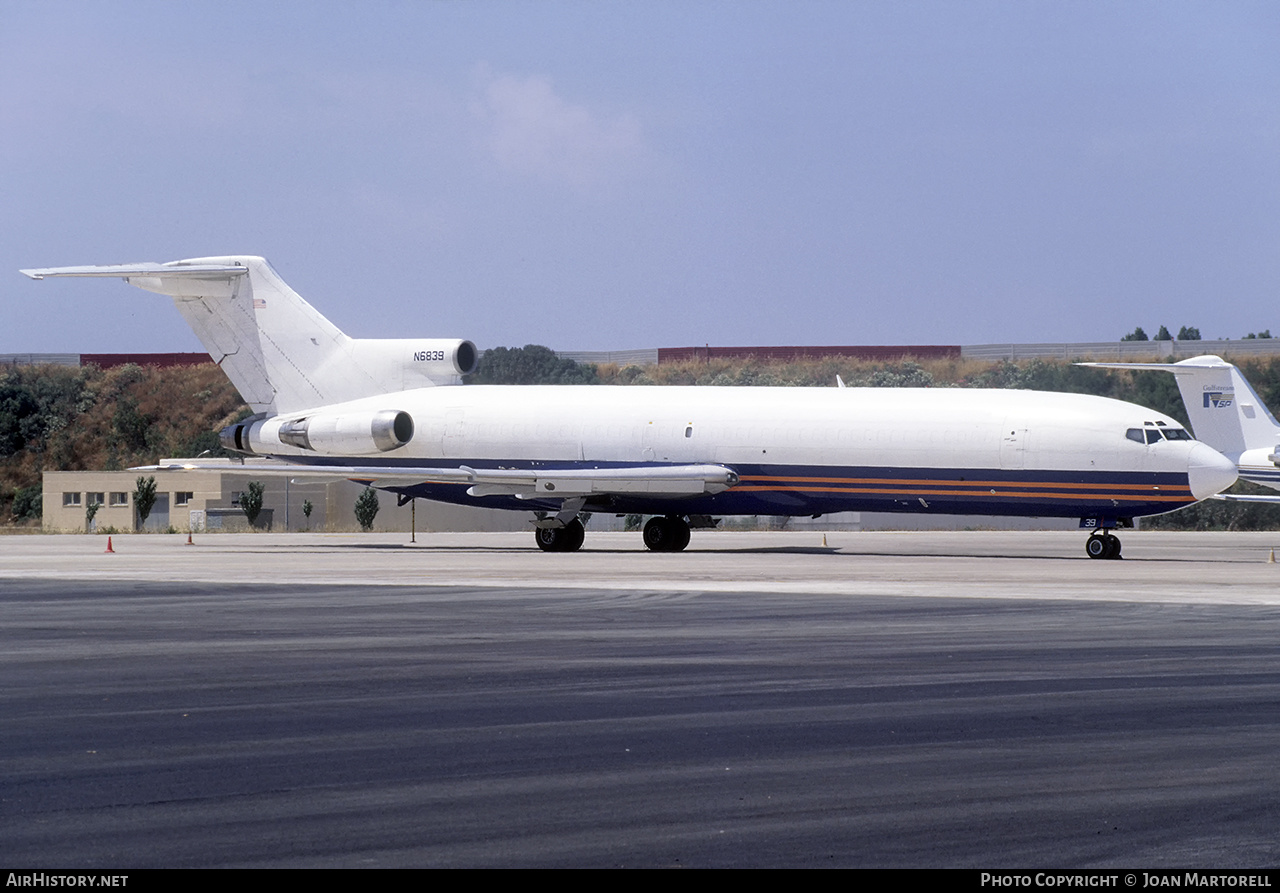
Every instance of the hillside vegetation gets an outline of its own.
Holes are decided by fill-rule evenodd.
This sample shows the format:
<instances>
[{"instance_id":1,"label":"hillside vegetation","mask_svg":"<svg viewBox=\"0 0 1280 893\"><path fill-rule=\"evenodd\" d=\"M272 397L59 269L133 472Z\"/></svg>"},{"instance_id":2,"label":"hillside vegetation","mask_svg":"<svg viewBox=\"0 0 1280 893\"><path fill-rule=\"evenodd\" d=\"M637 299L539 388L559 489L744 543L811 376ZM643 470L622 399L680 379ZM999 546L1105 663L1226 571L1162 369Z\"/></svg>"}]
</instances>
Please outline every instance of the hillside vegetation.
<instances>
[{"instance_id":1,"label":"hillside vegetation","mask_svg":"<svg viewBox=\"0 0 1280 893\"><path fill-rule=\"evenodd\" d=\"M113 469L153 463L167 456L194 456L208 449L218 456L217 431L249 412L220 369L211 365L159 368L128 365L108 370L52 366L14 367L0 371L0 523L38 524L40 475L43 470ZM1173 376L1163 373L1090 369L1056 361L988 362L968 360L929 360L886 363L836 358L779 363L720 359L640 367L580 364L558 358L545 347L487 350L471 383L522 384L561 383L641 385L780 386L834 387L837 374L851 387L994 387L1082 393L1111 397L1149 407L1188 423ZM1192 527L1198 529L1267 529L1280 527L1280 506L1243 506L1214 502L1143 522L1145 526ZM1268 406L1280 406L1280 358L1250 358L1238 363ZM1240 484L1238 490L1253 493L1256 488Z\"/></svg>"},{"instance_id":2,"label":"hillside vegetation","mask_svg":"<svg viewBox=\"0 0 1280 893\"><path fill-rule=\"evenodd\" d=\"M193 456L207 449L221 455L216 431L249 411L217 365L160 368L126 365L104 370L95 367L33 366L4 368L0 373L0 523L39 523L41 471L47 470L117 469L152 463L169 456Z\"/></svg>"}]
</instances>

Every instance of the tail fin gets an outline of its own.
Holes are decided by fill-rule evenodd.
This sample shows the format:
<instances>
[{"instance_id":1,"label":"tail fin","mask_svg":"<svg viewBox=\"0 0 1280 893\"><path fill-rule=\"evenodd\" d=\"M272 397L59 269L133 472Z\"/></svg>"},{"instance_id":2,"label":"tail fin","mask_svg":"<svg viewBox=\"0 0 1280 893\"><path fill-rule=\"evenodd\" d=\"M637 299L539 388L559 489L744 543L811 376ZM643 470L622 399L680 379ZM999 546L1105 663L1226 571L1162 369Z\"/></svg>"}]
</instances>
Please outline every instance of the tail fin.
<instances>
[{"instance_id":1,"label":"tail fin","mask_svg":"<svg viewBox=\"0 0 1280 893\"><path fill-rule=\"evenodd\" d=\"M1244 451L1262 448L1275 450L1280 439L1280 425L1241 373L1237 367L1216 356L1201 356L1170 364L1106 363L1081 363L1093 367L1162 370L1174 374L1196 438L1236 461Z\"/></svg>"},{"instance_id":2,"label":"tail fin","mask_svg":"<svg viewBox=\"0 0 1280 893\"><path fill-rule=\"evenodd\" d=\"M256 413L274 414L317 407L424 385L454 382L475 367L476 351L469 341L409 339L363 340L349 338L296 293L276 273L264 258L249 256L226 256L130 265L52 268L21 271L35 280L53 276L119 277L138 287L169 296L209 352Z\"/></svg>"}]
</instances>

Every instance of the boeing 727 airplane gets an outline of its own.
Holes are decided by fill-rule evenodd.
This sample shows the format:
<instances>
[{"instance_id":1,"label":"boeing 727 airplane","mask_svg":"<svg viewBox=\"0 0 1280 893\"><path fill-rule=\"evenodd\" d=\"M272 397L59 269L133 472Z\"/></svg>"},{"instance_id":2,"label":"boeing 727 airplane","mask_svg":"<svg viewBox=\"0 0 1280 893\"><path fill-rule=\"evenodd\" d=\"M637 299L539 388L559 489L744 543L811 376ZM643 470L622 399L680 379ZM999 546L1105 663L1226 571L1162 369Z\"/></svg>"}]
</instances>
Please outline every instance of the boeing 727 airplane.
<instances>
[{"instance_id":1,"label":"boeing 727 airplane","mask_svg":"<svg viewBox=\"0 0 1280 893\"><path fill-rule=\"evenodd\" d=\"M585 386L454 386L476 366L476 347L464 340L350 339L287 286L262 257L226 256L158 263L23 270L34 279L58 276L118 277L138 287L169 296L256 414L222 431L222 443L235 452L281 460L276 473L347 478L408 498L535 512L535 541L544 551L575 551L584 543L583 512L645 513L644 544L653 551L679 551L689 543L691 522L723 515L813 516L844 511L1074 517L1092 531L1085 548L1092 558L1119 558L1121 543L1112 531L1136 517L1168 512L1214 495L1236 481L1236 465L1192 437L1171 418L1132 404L1094 396L1012 390Z\"/></svg>"}]
</instances>

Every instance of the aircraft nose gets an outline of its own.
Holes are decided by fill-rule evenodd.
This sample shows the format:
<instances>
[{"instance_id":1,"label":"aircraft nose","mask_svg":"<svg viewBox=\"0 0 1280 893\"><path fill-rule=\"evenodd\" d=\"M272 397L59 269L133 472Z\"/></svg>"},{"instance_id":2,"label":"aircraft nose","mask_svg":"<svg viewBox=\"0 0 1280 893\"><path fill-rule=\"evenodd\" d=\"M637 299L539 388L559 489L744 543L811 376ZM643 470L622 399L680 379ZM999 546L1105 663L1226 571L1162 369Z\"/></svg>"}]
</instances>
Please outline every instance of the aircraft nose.
<instances>
[{"instance_id":1,"label":"aircraft nose","mask_svg":"<svg viewBox=\"0 0 1280 893\"><path fill-rule=\"evenodd\" d=\"M1238 477L1238 469L1236 464L1215 450L1202 443L1195 443L1188 455L1188 483L1193 496L1200 501L1221 492L1235 483Z\"/></svg>"}]
</instances>

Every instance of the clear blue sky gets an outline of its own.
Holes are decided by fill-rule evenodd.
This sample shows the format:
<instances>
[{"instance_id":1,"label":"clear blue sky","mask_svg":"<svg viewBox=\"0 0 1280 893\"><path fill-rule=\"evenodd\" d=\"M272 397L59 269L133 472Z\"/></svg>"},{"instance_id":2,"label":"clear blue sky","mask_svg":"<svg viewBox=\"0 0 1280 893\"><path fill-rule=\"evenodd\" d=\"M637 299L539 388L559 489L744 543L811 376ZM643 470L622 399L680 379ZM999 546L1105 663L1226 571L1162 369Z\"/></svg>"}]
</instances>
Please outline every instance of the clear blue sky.
<instances>
[{"instance_id":1,"label":"clear blue sky","mask_svg":"<svg viewBox=\"0 0 1280 893\"><path fill-rule=\"evenodd\" d=\"M1134 327L1196 325L1209 338L1280 326L1280 4L1273 2L361 2L0 2L0 352L199 350L168 300L115 282L25 280L18 267L172 259L227 253L262 254L305 297L351 335L469 337L483 347L540 343L567 350L703 344L956 343L1113 340Z\"/></svg>"}]
</instances>

